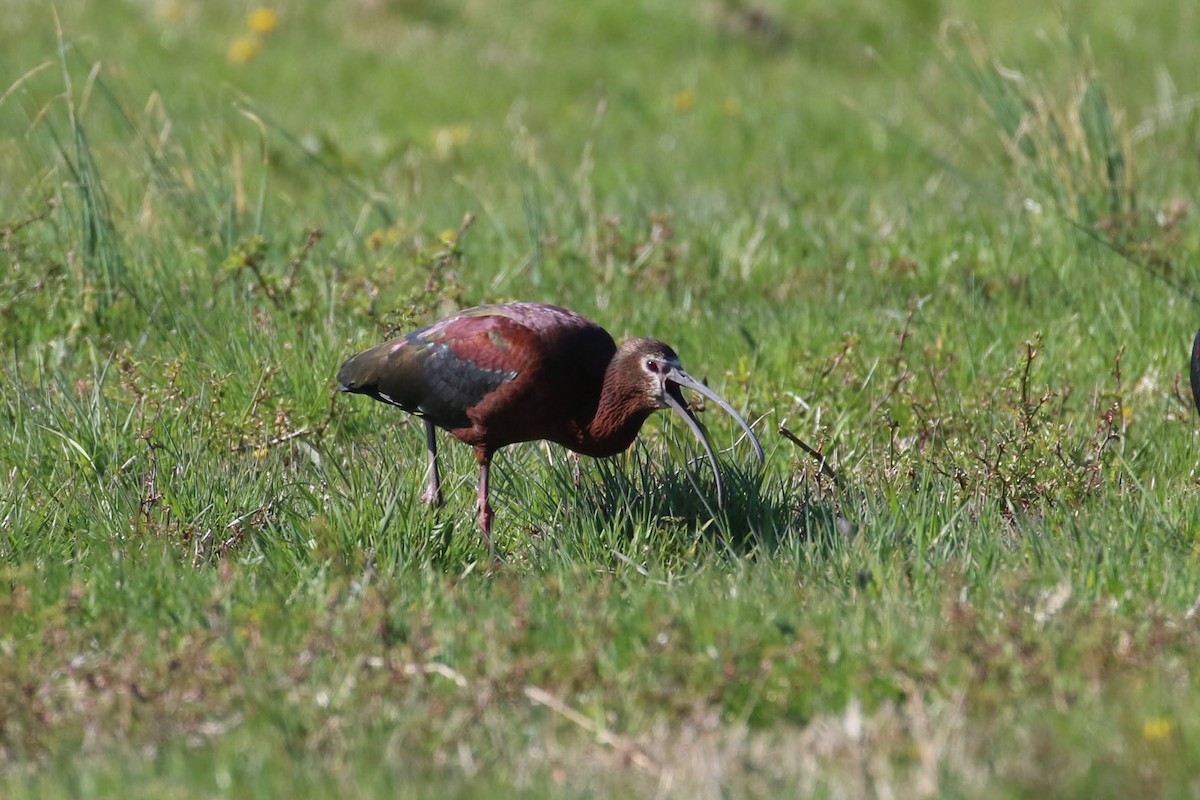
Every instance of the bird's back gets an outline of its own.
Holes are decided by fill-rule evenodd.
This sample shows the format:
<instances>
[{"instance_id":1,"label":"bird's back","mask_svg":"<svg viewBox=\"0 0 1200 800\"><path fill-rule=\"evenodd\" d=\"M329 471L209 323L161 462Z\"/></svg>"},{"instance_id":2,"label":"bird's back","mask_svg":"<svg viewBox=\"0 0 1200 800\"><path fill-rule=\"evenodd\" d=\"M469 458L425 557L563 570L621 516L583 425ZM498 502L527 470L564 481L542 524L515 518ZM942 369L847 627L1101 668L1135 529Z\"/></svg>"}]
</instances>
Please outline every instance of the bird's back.
<instances>
[{"instance_id":1,"label":"bird's back","mask_svg":"<svg viewBox=\"0 0 1200 800\"><path fill-rule=\"evenodd\" d=\"M546 438L568 445L576 427L594 414L604 372L617 346L603 328L578 314L555 306L529 303L514 303L471 308L427 327L369 349L345 361L337 376L343 390L365 394L423 417L470 443L495 448L514 442Z\"/></svg>"}]
</instances>

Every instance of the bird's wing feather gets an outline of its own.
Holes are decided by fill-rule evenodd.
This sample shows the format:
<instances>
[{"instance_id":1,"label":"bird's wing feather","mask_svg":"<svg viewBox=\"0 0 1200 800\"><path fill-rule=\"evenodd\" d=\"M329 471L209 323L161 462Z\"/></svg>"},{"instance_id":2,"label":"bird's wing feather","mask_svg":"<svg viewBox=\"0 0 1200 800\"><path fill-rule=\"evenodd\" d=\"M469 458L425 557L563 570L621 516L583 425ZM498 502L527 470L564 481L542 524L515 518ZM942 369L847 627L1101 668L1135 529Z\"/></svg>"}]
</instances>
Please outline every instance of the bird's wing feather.
<instances>
[{"instance_id":1,"label":"bird's wing feather","mask_svg":"<svg viewBox=\"0 0 1200 800\"><path fill-rule=\"evenodd\" d=\"M452 430L480 424L506 430L514 441L541 437L540 431L549 423L539 412L553 409L560 427L590 416L599 395L601 377L615 346L610 335L585 317L559 307L529 303L510 303L468 309L417 331L378 345L347 360L337 376L343 390L364 394L422 416L441 427ZM555 376L548 385L542 374Z\"/></svg>"},{"instance_id":2,"label":"bird's wing feather","mask_svg":"<svg viewBox=\"0 0 1200 800\"><path fill-rule=\"evenodd\" d=\"M1194 403L1199 411L1200 409L1200 332L1198 332L1194 340L1190 365L1190 383L1192 390Z\"/></svg>"},{"instance_id":3,"label":"bird's wing feather","mask_svg":"<svg viewBox=\"0 0 1200 800\"><path fill-rule=\"evenodd\" d=\"M373 395L427 418L442 427L452 429L472 425L467 413L503 385L513 380L537 358L540 339L518 321L495 315L465 315L446 320L379 346L363 356L379 351L372 360L376 365Z\"/></svg>"}]
</instances>

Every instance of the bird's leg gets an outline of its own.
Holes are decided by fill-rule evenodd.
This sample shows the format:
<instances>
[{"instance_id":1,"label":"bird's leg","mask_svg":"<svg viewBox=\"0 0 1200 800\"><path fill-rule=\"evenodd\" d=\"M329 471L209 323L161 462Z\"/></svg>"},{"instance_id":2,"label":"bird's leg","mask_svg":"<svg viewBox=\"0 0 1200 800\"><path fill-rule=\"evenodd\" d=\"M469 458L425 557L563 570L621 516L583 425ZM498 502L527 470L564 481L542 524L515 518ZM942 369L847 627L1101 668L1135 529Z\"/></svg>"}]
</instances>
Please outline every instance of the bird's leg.
<instances>
[{"instance_id":1,"label":"bird's leg","mask_svg":"<svg viewBox=\"0 0 1200 800\"><path fill-rule=\"evenodd\" d=\"M479 512L479 524L484 541L488 548L490 557L495 561L495 551L491 536L491 530L494 514L488 500L489 492L489 471L491 459L491 453L484 448L476 448L476 455L480 470L478 490L477 508Z\"/></svg>"},{"instance_id":2,"label":"bird's leg","mask_svg":"<svg viewBox=\"0 0 1200 800\"><path fill-rule=\"evenodd\" d=\"M428 476L429 474L428 485L420 500L425 503L431 503L437 507L442 506L444 501L440 486L440 478L438 466L435 427L431 421L425 420L425 425L429 463Z\"/></svg>"}]
</instances>

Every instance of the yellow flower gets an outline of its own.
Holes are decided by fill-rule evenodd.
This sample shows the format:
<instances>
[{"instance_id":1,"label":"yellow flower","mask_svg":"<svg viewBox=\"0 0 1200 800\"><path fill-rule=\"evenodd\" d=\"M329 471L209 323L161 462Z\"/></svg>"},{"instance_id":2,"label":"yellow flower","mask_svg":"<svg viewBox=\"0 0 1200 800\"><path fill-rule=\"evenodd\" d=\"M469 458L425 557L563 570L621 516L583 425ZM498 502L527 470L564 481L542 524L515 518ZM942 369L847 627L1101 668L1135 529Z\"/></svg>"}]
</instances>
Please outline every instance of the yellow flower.
<instances>
[{"instance_id":1,"label":"yellow flower","mask_svg":"<svg viewBox=\"0 0 1200 800\"><path fill-rule=\"evenodd\" d=\"M278 15L273 9L265 7L261 7L251 10L247 16L246 22L249 30L256 34L263 35L269 34L275 30L278 24Z\"/></svg>"},{"instance_id":2,"label":"yellow flower","mask_svg":"<svg viewBox=\"0 0 1200 800\"><path fill-rule=\"evenodd\" d=\"M456 230L452 229L446 229L439 234L439 238L443 245L448 246L452 246L456 244L458 234Z\"/></svg>"},{"instance_id":3,"label":"yellow flower","mask_svg":"<svg viewBox=\"0 0 1200 800\"><path fill-rule=\"evenodd\" d=\"M372 250L377 250L387 245L395 245L399 243L404 233L403 222L398 222L391 226L374 230L365 238L365 245Z\"/></svg>"},{"instance_id":4,"label":"yellow flower","mask_svg":"<svg viewBox=\"0 0 1200 800\"><path fill-rule=\"evenodd\" d=\"M466 124L458 124L437 129L433 134L433 144L436 155L441 159L446 159L458 148L467 143L471 137L471 127Z\"/></svg>"},{"instance_id":5,"label":"yellow flower","mask_svg":"<svg viewBox=\"0 0 1200 800\"><path fill-rule=\"evenodd\" d=\"M1171 736L1173 726L1170 720L1161 717L1147 719L1144 723L1142 733L1145 740L1151 742L1158 742L1166 740Z\"/></svg>"},{"instance_id":6,"label":"yellow flower","mask_svg":"<svg viewBox=\"0 0 1200 800\"><path fill-rule=\"evenodd\" d=\"M158 0L155 4L155 10L156 14L161 21L172 24L182 22L185 15L182 3L177 0Z\"/></svg>"},{"instance_id":7,"label":"yellow flower","mask_svg":"<svg viewBox=\"0 0 1200 800\"><path fill-rule=\"evenodd\" d=\"M251 36L240 36L231 43L227 52L227 57L230 62L236 64L244 64L256 56L261 48L261 42L257 37Z\"/></svg>"},{"instance_id":8,"label":"yellow flower","mask_svg":"<svg viewBox=\"0 0 1200 800\"><path fill-rule=\"evenodd\" d=\"M691 89L686 89L675 93L672 98L672 102L674 109L678 112L686 112L690 111L695 107L697 100L697 93Z\"/></svg>"}]
</instances>

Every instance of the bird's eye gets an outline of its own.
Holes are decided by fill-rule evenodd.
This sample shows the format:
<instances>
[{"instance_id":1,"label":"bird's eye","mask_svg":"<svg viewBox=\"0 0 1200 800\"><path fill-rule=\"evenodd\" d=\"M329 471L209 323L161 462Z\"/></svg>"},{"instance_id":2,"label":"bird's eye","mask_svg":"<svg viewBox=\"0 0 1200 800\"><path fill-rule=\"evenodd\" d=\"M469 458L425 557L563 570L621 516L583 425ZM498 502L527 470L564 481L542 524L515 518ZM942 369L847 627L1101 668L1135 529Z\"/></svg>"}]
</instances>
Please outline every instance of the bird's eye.
<instances>
[{"instance_id":1,"label":"bird's eye","mask_svg":"<svg viewBox=\"0 0 1200 800\"><path fill-rule=\"evenodd\" d=\"M648 371L652 373L658 373L660 370L659 364L653 359L646 360L645 366Z\"/></svg>"}]
</instances>

